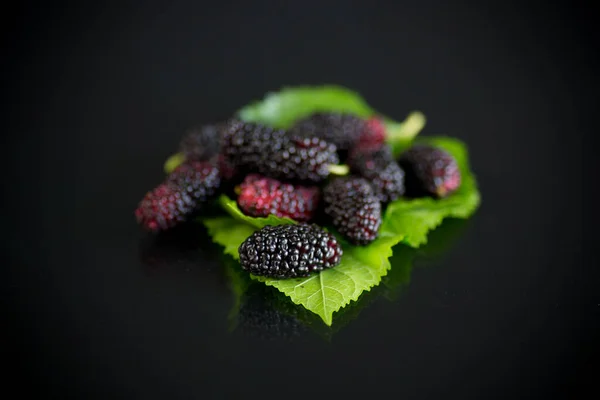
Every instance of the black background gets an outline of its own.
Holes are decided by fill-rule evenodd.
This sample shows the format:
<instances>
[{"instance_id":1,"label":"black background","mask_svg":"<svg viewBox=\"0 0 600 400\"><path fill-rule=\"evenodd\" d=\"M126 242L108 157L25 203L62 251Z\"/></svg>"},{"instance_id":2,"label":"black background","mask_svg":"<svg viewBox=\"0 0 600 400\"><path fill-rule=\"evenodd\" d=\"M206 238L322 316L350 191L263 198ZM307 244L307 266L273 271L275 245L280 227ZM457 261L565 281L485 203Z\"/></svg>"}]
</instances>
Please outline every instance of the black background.
<instances>
[{"instance_id":1,"label":"black background","mask_svg":"<svg viewBox=\"0 0 600 400\"><path fill-rule=\"evenodd\" d=\"M247 397L288 398L392 396L402 398L572 398L586 388L598 391L591 378L597 376L600 303L595 255L587 251L595 239L592 191L597 187L592 141L597 110L598 39L588 6L576 3L474 2L295 2L289 5L224 1L213 3L154 2L20 4L20 10L2 13L2 66L4 185L2 200L3 292L5 346L2 358L11 371L7 379L26 378L17 388L49 398L97 398L170 399ZM441 255L416 257L410 283L394 302L374 295L356 318L326 338L310 330L294 338L267 340L228 330L228 314L234 302L218 246L212 245L201 228L188 227L158 241L139 230L132 211L145 192L163 179L162 161L175 150L182 132L189 126L227 117L242 105L284 85L337 83L359 91L373 107L399 120L416 108L429 117L423 135L448 134L467 141L483 197L482 207Z\"/></svg>"}]
</instances>

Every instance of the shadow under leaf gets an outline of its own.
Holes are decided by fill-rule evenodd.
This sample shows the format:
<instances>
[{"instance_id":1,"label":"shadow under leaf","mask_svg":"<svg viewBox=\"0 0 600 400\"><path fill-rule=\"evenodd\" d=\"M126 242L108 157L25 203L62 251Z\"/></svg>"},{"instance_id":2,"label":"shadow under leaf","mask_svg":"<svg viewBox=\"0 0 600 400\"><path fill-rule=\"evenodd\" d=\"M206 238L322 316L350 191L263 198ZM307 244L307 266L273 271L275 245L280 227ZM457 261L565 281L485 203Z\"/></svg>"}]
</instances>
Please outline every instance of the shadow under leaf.
<instances>
[{"instance_id":1,"label":"shadow under leaf","mask_svg":"<svg viewBox=\"0 0 600 400\"><path fill-rule=\"evenodd\" d=\"M222 254L222 261L234 298L234 303L229 316L230 332L267 340L294 340L310 330L329 342L335 333L337 333L358 317L360 313L378 299L383 297L390 301L396 301L410 282L413 262L416 257L439 257L451 247L466 228L466 221L458 219L448 219L431 233L427 244L418 249L401 244L394 247L394 253L390 260L392 267L379 285L362 294L357 301L352 302L334 314L333 325L325 326L320 317L301 306L291 302L288 297L273 288L251 279L235 259Z\"/></svg>"}]
</instances>

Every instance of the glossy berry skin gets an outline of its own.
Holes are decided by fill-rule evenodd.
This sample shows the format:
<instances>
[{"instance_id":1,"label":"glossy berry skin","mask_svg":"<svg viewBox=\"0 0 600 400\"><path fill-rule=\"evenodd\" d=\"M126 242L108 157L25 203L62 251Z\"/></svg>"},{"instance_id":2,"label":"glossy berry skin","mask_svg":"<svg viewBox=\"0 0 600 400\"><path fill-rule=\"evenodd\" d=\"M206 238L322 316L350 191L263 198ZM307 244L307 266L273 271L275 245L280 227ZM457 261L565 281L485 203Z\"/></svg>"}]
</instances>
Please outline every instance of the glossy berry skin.
<instances>
[{"instance_id":1,"label":"glossy berry skin","mask_svg":"<svg viewBox=\"0 0 600 400\"><path fill-rule=\"evenodd\" d=\"M329 143L316 137L310 138L301 138L293 137L278 143L274 143L269 146L258 164L252 166L256 171L266 176L287 181L318 183L322 181L329 176L329 167L339 163L335 145Z\"/></svg>"},{"instance_id":2,"label":"glossy berry skin","mask_svg":"<svg viewBox=\"0 0 600 400\"><path fill-rule=\"evenodd\" d=\"M386 203L395 200L404 194L405 189L404 184L404 172L395 160L388 145L375 145L368 147L358 147L354 149L348 158L347 162L352 172L366 179L372 186L375 194L381 202Z\"/></svg>"},{"instance_id":3,"label":"glossy berry skin","mask_svg":"<svg viewBox=\"0 0 600 400\"><path fill-rule=\"evenodd\" d=\"M281 278L305 277L315 272L334 267L340 263L343 252L334 235L327 232L316 225L296 224L288 225L266 226L255 232L242 243L238 250L242 268L254 275Z\"/></svg>"},{"instance_id":4,"label":"glossy berry skin","mask_svg":"<svg viewBox=\"0 0 600 400\"><path fill-rule=\"evenodd\" d=\"M262 161L265 153L268 147L280 145L287 136L287 132L275 129L258 124L249 123L234 119L230 119L225 125L222 134L222 139L223 143L221 153L227 163L233 167L240 168L246 168L260 164Z\"/></svg>"},{"instance_id":5,"label":"glossy berry skin","mask_svg":"<svg viewBox=\"0 0 600 400\"><path fill-rule=\"evenodd\" d=\"M384 145L386 138L386 131L385 126L382 119L378 117L372 117L365 121L358 140L358 144L355 146L362 147L378 147Z\"/></svg>"},{"instance_id":6,"label":"glossy berry skin","mask_svg":"<svg viewBox=\"0 0 600 400\"><path fill-rule=\"evenodd\" d=\"M171 228L186 220L188 216L199 209L204 203L215 195L220 185L219 169L211 162L204 162L192 161L181 164L168 176L165 182L146 194L135 211L135 215L139 224L149 231L157 232Z\"/></svg>"},{"instance_id":7,"label":"glossy berry skin","mask_svg":"<svg viewBox=\"0 0 600 400\"><path fill-rule=\"evenodd\" d=\"M218 167L214 162L202 161L190 161L182 164L175 169L167 178L167 182L171 183L181 190L188 194L200 205L215 195L220 185L221 181Z\"/></svg>"},{"instance_id":8,"label":"glossy berry skin","mask_svg":"<svg viewBox=\"0 0 600 400\"><path fill-rule=\"evenodd\" d=\"M258 173L268 177L288 181L320 182L329 175L329 165L340 163L334 145L315 137L295 137L282 130L277 130L259 125L232 120L225 131L222 153L229 164L239 171Z\"/></svg>"},{"instance_id":9,"label":"glossy berry skin","mask_svg":"<svg viewBox=\"0 0 600 400\"><path fill-rule=\"evenodd\" d=\"M430 196L438 198L444 198L455 192L460 187L461 181L460 171L456 161L449 153L437 147L426 145L414 145L402 154L399 160L400 164L406 173L406 182L407 194L411 197L417 197Z\"/></svg>"},{"instance_id":10,"label":"glossy berry skin","mask_svg":"<svg viewBox=\"0 0 600 400\"><path fill-rule=\"evenodd\" d=\"M186 131L180 142L179 151L185 155L186 160L193 161L206 161L212 158L218 154L220 150L220 142L219 125L206 125L194 127Z\"/></svg>"},{"instance_id":11,"label":"glossy berry skin","mask_svg":"<svg viewBox=\"0 0 600 400\"><path fill-rule=\"evenodd\" d=\"M196 202L190 195L185 192L180 190L173 185L163 183L151 191L146 194L135 211L135 217L139 224L148 231L156 232L166 230L175 226L185 220L187 215L191 213L196 206Z\"/></svg>"},{"instance_id":12,"label":"glossy berry skin","mask_svg":"<svg viewBox=\"0 0 600 400\"><path fill-rule=\"evenodd\" d=\"M365 245L376 239L382 221L381 212L381 203L375 195L371 186L364 178L354 176L338 177L328 183L323 190L324 211L338 231L354 245Z\"/></svg>"},{"instance_id":13,"label":"glossy berry skin","mask_svg":"<svg viewBox=\"0 0 600 400\"><path fill-rule=\"evenodd\" d=\"M239 194L237 200L238 205L244 214L255 217L266 217L269 215L274 215L280 217L287 217L300 222L308 221L312 219L318 206L320 193L318 187L308 187L281 182L277 180L256 174L251 174L247 176L239 187Z\"/></svg>"},{"instance_id":14,"label":"glossy berry skin","mask_svg":"<svg viewBox=\"0 0 600 400\"><path fill-rule=\"evenodd\" d=\"M365 121L361 118L354 115L341 113L314 113L308 117L297 121L290 130L290 134L302 137L317 137L335 145L338 150L347 150L355 145L364 129Z\"/></svg>"}]
</instances>

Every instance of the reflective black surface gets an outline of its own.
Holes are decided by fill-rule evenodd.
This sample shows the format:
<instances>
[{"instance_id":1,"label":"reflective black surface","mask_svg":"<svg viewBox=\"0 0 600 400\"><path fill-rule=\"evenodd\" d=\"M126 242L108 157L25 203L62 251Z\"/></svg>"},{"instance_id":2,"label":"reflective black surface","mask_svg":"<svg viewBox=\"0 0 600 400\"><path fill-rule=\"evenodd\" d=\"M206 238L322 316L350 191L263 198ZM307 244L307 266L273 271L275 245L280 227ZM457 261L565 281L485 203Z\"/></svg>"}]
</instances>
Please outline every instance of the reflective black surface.
<instances>
[{"instance_id":1,"label":"reflective black surface","mask_svg":"<svg viewBox=\"0 0 600 400\"><path fill-rule=\"evenodd\" d=\"M4 359L13 374L28 379L17 389L50 398L140 399L336 397L459 398L566 398L592 386L598 371L598 328L600 301L595 255L584 253L584 227L590 246L594 238L593 189L593 169L591 119L597 110L597 40L586 7L502 3L477 6L454 2L385 3L371 1L361 5L300 2L288 7L253 2L193 4L147 2L91 5L61 4L26 7L4 18L2 85L4 125L3 253ZM139 231L132 211L145 192L163 178L162 165L187 127L227 117L242 105L284 85L336 83L358 90L375 108L400 120L415 108L428 115L424 135L449 134L467 142L484 201L472 220L445 222L425 250L398 249L393 270L387 280L343 313L330 330L271 292L236 279L236 268L199 226L187 226L157 238Z\"/></svg>"}]
</instances>

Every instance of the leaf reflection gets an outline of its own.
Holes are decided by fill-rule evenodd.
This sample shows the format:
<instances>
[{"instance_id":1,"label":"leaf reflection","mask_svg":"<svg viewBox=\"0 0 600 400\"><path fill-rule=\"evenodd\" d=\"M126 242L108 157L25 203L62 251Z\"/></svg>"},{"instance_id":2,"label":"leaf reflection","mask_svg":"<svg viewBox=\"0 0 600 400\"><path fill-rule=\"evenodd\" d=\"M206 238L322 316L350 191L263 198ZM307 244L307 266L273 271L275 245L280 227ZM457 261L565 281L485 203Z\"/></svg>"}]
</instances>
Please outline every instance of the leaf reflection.
<instances>
[{"instance_id":1,"label":"leaf reflection","mask_svg":"<svg viewBox=\"0 0 600 400\"><path fill-rule=\"evenodd\" d=\"M259 282L250 279L233 258L223 255L222 262L235 300L228 318L230 332L267 340L293 340L310 330L327 340L357 318L362 311L381 298L396 302L409 283L414 260L421 258L437 258L450 249L463 232L469 221L461 219L447 219L436 229L430 233L428 243L417 249L401 244L394 247L394 254L390 259L392 268L382 280L381 284L362 294L360 298L335 313L331 327L326 326L317 315L292 302L280 292Z\"/></svg>"}]
</instances>

